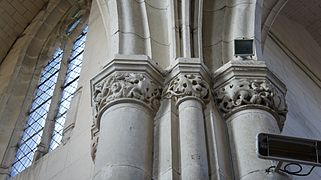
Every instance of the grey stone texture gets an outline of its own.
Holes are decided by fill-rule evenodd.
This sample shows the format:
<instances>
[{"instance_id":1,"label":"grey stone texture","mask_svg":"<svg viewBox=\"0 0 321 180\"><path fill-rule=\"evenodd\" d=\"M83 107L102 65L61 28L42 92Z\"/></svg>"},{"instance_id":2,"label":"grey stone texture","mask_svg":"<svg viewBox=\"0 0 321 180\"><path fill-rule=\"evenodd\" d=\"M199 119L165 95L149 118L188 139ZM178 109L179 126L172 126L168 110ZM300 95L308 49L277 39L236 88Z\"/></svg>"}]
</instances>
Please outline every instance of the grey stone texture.
<instances>
[{"instance_id":1,"label":"grey stone texture","mask_svg":"<svg viewBox=\"0 0 321 180\"><path fill-rule=\"evenodd\" d=\"M148 179L171 180L200 179L225 180L240 179L244 180L269 179L304 179L279 173L265 173L266 169L276 163L258 158L256 154L255 139L258 132L265 132L317 139L321 138L320 122L321 82L320 64L321 50L316 33L317 24L311 24L312 30L304 24L297 14L291 19L289 9L301 8L292 3L287 7L286 1L236 0L202 0L198 1L142 0L87 0L79 1L49 0L44 9L41 5L46 1L41 1L31 14L27 13L32 5L27 5L28 0L21 6L10 7L15 1L3 0L0 4L0 13L6 16L11 13L19 15L11 17L24 27L17 26L16 34L21 34L12 47L13 39L8 28L4 34L2 26L0 29L0 48L0 133L0 180L6 180L8 175L33 97L42 67L46 64L54 49L64 37L60 34L66 17L78 8L91 11L84 14L89 28L84 54L84 58L78 87L69 109L64 130L63 143L51 153L44 149L30 167L11 179L16 180L63 180ZM254 40L254 57L234 57L234 39L249 38ZM316 168L307 179L320 179L321 171ZM19 23L21 13L28 16ZM47 132L53 129L49 123L45 128ZM44 136L42 143L47 144L49 139ZM3 20L1 15L0 24Z\"/></svg>"}]
</instances>

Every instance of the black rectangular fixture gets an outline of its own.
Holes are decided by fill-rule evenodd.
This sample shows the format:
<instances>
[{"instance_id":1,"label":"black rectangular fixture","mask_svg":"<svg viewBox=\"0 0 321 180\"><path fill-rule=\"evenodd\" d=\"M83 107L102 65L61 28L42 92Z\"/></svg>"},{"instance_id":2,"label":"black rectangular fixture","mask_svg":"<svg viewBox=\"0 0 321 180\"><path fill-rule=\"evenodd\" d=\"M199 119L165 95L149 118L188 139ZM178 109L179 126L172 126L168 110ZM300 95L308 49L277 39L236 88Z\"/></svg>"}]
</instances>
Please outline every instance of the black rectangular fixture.
<instances>
[{"instance_id":1,"label":"black rectangular fixture","mask_svg":"<svg viewBox=\"0 0 321 180\"><path fill-rule=\"evenodd\" d=\"M266 159L277 160L287 162L292 162L316 166L321 166L321 141L317 140L308 139L292 137L280 135L270 134L264 133L260 133L257 137L257 153L260 158Z\"/></svg>"},{"instance_id":2,"label":"black rectangular fixture","mask_svg":"<svg viewBox=\"0 0 321 180\"><path fill-rule=\"evenodd\" d=\"M235 39L234 42L234 49L235 53L234 51L235 56L245 57L248 56L254 56L253 47L253 39Z\"/></svg>"}]
</instances>

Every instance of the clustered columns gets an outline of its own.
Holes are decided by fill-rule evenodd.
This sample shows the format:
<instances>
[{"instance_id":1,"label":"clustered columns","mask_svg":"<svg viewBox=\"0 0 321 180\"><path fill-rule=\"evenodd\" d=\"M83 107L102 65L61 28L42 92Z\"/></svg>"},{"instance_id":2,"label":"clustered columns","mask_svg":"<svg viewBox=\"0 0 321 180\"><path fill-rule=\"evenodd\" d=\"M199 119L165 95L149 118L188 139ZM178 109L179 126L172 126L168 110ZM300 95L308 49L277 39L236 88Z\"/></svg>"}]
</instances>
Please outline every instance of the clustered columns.
<instances>
[{"instance_id":1,"label":"clustered columns","mask_svg":"<svg viewBox=\"0 0 321 180\"><path fill-rule=\"evenodd\" d=\"M157 70L145 60L136 60L133 64L133 59L126 63L126 60L113 60L104 71L103 71L92 80L92 90L93 104L95 108L95 120L92 129L92 155L95 162L94 180L111 180L152 179L153 127L153 121L155 113L157 112L162 91L160 84L155 79L162 80L162 77L153 78L158 75ZM139 65L135 68L131 67L131 64Z\"/></svg>"},{"instance_id":2,"label":"clustered columns","mask_svg":"<svg viewBox=\"0 0 321 180\"><path fill-rule=\"evenodd\" d=\"M284 124L287 108L285 102L285 96L286 90L285 85L270 72L262 61L251 60L243 61L231 61L219 68L214 74L212 80L205 65L198 58L179 58L166 75L165 81L165 73L159 70L152 60L147 58L137 59L123 59L120 55L107 65L104 70L91 80L92 101L95 112L95 117L92 129L92 155L95 162L94 180L100 180L107 179L111 180L152 179L153 157L154 120L155 114L158 110L161 98L170 98L175 101L178 111L178 154L180 176L181 180L198 179L204 180L209 179L209 164L208 154L213 153L208 150L204 113L204 109L213 97L216 104L226 122L227 126L235 178L244 180L263 179L290 179L286 175L274 172L267 173L266 169L275 164L269 160L259 159L256 154L256 137L258 133L280 133ZM213 89L208 83L213 80Z\"/></svg>"},{"instance_id":3,"label":"clustered columns","mask_svg":"<svg viewBox=\"0 0 321 180\"><path fill-rule=\"evenodd\" d=\"M107 179L111 180L152 179L153 157L154 120L155 114L158 110L161 98L172 98L176 103L179 113L179 152L181 179L200 179L204 180L209 179L209 174L208 157L204 115L203 111L211 96L208 71L204 70L205 66L201 63L199 59L179 59L167 75L166 82L163 78L166 74L158 70L157 66L149 58L139 60L135 59L122 59L120 54L118 58L114 59L104 70L91 80L92 101L95 113L94 122L92 128L92 156L95 164L94 179L99 180ZM162 89L164 81L167 85Z\"/></svg>"},{"instance_id":4,"label":"clustered columns","mask_svg":"<svg viewBox=\"0 0 321 180\"><path fill-rule=\"evenodd\" d=\"M170 81L164 90L165 97L172 98L176 101L176 104L178 109L179 123L179 140L180 164L181 180L192 180L196 179L203 180L209 179L209 170L208 163L206 134L205 129L204 110L205 104L209 102L210 96L210 89L208 84L199 73L195 73L180 73Z\"/></svg>"},{"instance_id":5,"label":"clustered columns","mask_svg":"<svg viewBox=\"0 0 321 180\"><path fill-rule=\"evenodd\" d=\"M266 67L263 61L231 61L218 69L214 75L214 95L215 101L227 124L231 149L233 166L236 179L248 180L259 179L268 179L269 177L273 179L289 179L284 174L272 173L266 173L266 169L273 165L271 161L259 159L256 154L256 135L261 132L278 134L283 127L287 110L285 99L286 88Z\"/></svg>"}]
</instances>

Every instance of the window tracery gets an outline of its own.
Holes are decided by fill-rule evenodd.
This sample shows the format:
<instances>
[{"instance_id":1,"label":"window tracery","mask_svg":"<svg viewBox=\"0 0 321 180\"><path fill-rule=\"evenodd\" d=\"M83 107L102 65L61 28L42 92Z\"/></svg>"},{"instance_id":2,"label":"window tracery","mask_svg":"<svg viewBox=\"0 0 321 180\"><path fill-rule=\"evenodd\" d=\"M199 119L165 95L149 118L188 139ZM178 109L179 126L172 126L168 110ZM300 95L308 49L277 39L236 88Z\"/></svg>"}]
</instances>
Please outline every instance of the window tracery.
<instances>
[{"instance_id":1,"label":"window tracery","mask_svg":"<svg viewBox=\"0 0 321 180\"><path fill-rule=\"evenodd\" d=\"M82 33L78 36L76 40L74 41L72 50L68 63L67 71L63 87L62 88L61 98L60 100L58 113L56 114L55 121L55 125L50 145L50 150L52 150L56 148L60 143L62 138L62 134L64 123L65 123L67 110L69 109L71 100L77 88L79 78L81 69L84 49L87 32L88 27L85 27Z\"/></svg>"},{"instance_id":2,"label":"window tracery","mask_svg":"<svg viewBox=\"0 0 321 180\"><path fill-rule=\"evenodd\" d=\"M32 164L33 159L37 146L40 142L42 136L45 123L49 110L56 82L57 82L58 74L60 67L63 51L58 47L54 53L53 58L49 62L43 69L36 91L35 96L29 114L20 143L16 155L15 161L12 167L11 175L13 176Z\"/></svg>"},{"instance_id":3,"label":"window tracery","mask_svg":"<svg viewBox=\"0 0 321 180\"><path fill-rule=\"evenodd\" d=\"M82 64L83 55L88 28L84 23L85 18L79 18L67 26L65 37L58 48L57 47L47 65L43 67L40 77L28 115L21 139L18 145L16 155L10 170L10 176L14 176L21 172L32 164L37 158L42 156L48 152L53 150L59 146L61 142L63 134L62 134L67 112L70 106L70 102L77 88ZM49 125L50 121L55 123L53 125ZM45 146L45 150L41 149L41 146ZM54 116L50 118L50 114L54 114ZM46 131L46 130L49 126L50 131ZM58 102L52 99L57 99L58 96ZM59 84L59 80L64 83ZM43 155L36 154L38 153Z\"/></svg>"}]
</instances>

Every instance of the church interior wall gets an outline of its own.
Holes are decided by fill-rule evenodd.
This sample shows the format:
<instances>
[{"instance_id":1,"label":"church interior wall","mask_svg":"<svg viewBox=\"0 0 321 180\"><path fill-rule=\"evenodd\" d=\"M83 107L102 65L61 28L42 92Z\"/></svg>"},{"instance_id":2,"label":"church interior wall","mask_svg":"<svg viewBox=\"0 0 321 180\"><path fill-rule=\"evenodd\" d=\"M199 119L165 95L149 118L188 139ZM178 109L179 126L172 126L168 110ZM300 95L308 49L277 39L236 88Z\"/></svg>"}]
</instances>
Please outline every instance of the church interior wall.
<instances>
[{"instance_id":1,"label":"church interior wall","mask_svg":"<svg viewBox=\"0 0 321 180\"><path fill-rule=\"evenodd\" d=\"M321 123L319 119L321 115L320 106L321 99L320 88L320 63L319 58L321 55L321 49L311 36L302 26L283 16L280 14L274 23L265 43L264 52L264 59L269 69L274 73L286 84L287 90L287 94L286 98L288 107L287 119L282 134L286 135L306 138L317 139L321 136ZM309 177L303 177L293 176L294 179L302 179L306 178L317 179L321 178L321 172L317 167ZM308 171L310 167L306 167Z\"/></svg>"},{"instance_id":2,"label":"church interior wall","mask_svg":"<svg viewBox=\"0 0 321 180\"><path fill-rule=\"evenodd\" d=\"M90 80L99 72L114 58L112 54L114 35L110 30L112 25L101 16L101 8L107 7L98 0L94 0L92 6L88 23L89 29L84 56L84 60L77 92L74 98L66 123L71 126L66 142L55 150L47 154L38 160L30 167L11 179L18 180L25 180L29 179L38 180L46 179L51 180L87 180L93 177L93 162L90 155L91 147L90 131L93 118L91 100ZM321 115L320 107L321 97L321 75L320 66L321 48L303 27L281 15L276 20L265 42L263 54L263 59L271 71L284 82L287 88L287 94L286 98L288 106L287 120L282 134L301 137L314 138L321 137L321 123L319 119ZM172 15L167 5L168 1L164 3L151 1L146 7L146 15L141 15L148 20L150 29L138 30L145 42L141 42L141 37L132 36L145 47L136 51L149 56L159 64L162 69L166 69L177 52L173 52L173 45L171 39L173 35L172 28L168 28L170 23L167 19ZM211 161L213 177L230 178L229 163L226 163L229 153L227 149L228 145L225 138L220 136L224 125L214 104L209 104L205 111L207 131L213 130L212 134L207 132L215 160ZM28 37L28 32L26 37L21 37L15 44L0 67L0 86L1 103L4 104L11 92L8 89L10 81L15 78L15 74L20 58L28 55L23 50L29 45L25 42ZM164 132L161 137L155 136L155 144L162 138L171 138L174 143L178 140L172 137L176 135L167 132L177 127L177 113L172 102L163 99L160 111L155 119L155 134ZM206 63L214 72L216 68L223 64L223 60L218 61L222 56L222 40L211 37L215 40L204 40L203 49ZM169 154L165 153L160 157L160 167L156 170L166 173L169 169L178 177L179 168L177 147L161 147L160 151L164 152L177 149ZM0 139L0 159L4 156L11 134L15 127L16 121L0 122L4 139ZM224 9L207 11L205 6L204 19L215 13L220 17L224 16ZM202 26L213 30L220 34L225 30L217 26L217 22ZM21 109L13 109L8 118L17 120ZM321 177L321 170L315 169L310 177L316 179ZM22 102L28 94L31 98L30 93L25 92L17 101ZM29 86L32 73L28 73L29 79ZM126 46L132 46L132 44L124 44L126 52ZM224 144L222 149L219 144ZM206 33L203 38L206 38Z\"/></svg>"}]
</instances>

